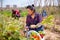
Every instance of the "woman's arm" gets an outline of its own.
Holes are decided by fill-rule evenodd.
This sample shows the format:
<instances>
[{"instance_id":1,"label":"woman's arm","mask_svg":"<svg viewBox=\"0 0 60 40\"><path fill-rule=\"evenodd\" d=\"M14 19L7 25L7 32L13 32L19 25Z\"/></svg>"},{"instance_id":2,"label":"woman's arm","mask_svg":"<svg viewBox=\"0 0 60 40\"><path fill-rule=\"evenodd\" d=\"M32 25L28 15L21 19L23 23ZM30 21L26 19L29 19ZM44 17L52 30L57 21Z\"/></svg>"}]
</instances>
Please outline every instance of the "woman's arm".
<instances>
[{"instance_id":1,"label":"woman's arm","mask_svg":"<svg viewBox=\"0 0 60 40\"><path fill-rule=\"evenodd\" d=\"M30 25L29 21L29 17L27 15L26 22L26 27L29 27Z\"/></svg>"},{"instance_id":2,"label":"woman's arm","mask_svg":"<svg viewBox=\"0 0 60 40\"><path fill-rule=\"evenodd\" d=\"M43 19L41 13L40 15L39 13L38 18L39 23L41 23Z\"/></svg>"},{"instance_id":3,"label":"woman's arm","mask_svg":"<svg viewBox=\"0 0 60 40\"><path fill-rule=\"evenodd\" d=\"M43 19L41 14L39 14L38 17L38 24L35 26L40 27L42 24L41 23Z\"/></svg>"}]
</instances>

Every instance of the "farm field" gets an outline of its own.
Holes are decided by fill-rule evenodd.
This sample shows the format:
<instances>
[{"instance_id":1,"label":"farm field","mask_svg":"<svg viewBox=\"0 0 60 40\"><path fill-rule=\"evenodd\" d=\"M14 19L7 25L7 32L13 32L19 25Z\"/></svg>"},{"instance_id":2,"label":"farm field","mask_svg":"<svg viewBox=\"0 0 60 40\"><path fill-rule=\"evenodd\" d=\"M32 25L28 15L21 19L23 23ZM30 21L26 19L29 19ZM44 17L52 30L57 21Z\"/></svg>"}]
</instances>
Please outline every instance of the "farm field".
<instances>
[{"instance_id":1,"label":"farm field","mask_svg":"<svg viewBox=\"0 0 60 40\"><path fill-rule=\"evenodd\" d=\"M27 11L21 12L21 18L20 16L19 20L15 19L11 17L12 13L11 11L6 11L6 10L2 12L0 12L0 40L27 40L27 39L23 34L24 28L26 24L26 19ZM53 14L54 18L53 20L52 18L53 22L52 20L53 24L54 25L45 24L43 24L47 26L43 27L46 29L44 29L45 33L45 40L60 40L60 22L59 24L60 20L59 22L60 18L59 20L60 16L59 12L56 12L59 14ZM48 21L47 23L49 23ZM3 14L2 15L2 13L3 13ZM50 15L49 14L49 16L50 16Z\"/></svg>"}]
</instances>

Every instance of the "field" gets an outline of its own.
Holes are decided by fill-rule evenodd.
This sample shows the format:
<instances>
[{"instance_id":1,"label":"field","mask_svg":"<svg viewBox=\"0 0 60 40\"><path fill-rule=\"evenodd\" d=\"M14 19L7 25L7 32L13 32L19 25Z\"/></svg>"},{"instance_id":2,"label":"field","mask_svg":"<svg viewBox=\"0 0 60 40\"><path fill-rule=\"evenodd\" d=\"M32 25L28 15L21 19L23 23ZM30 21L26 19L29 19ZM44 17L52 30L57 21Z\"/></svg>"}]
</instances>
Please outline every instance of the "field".
<instances>
[{"instance_id":1,"label":"field","mask_svg":"<svg viewBox=\"0 0 60 40\"><path fill-rule=\"evenodd\" d=\"M27 11L26 10L21 12L21 17L19 18L19 20L15 19L10 16L12 15L12 12L8 10L5 10L3 12L0 12L1 14L0 14L0 40L27 40L27 38L23 35L24 28L26 24L26 15L27 15ZM52 13L48 15L49 16L52 14L54 16L54 19L53 18L51 22L53 22L53 25L50 25L50 24L47 25L47 24L45 24L45 30L44 31L45 31L45 40L60 40L60 21L59 21L60 19L59 18L60 18L60 11L56 11L57 9L55 11L52 11L53 9L51 11L49 10L47 13ZM38 11L38 10L37 11ZM55 11L56 11L56 12ZM49 23L49 22L48 22Z\"/></svg>"}]
</instances>

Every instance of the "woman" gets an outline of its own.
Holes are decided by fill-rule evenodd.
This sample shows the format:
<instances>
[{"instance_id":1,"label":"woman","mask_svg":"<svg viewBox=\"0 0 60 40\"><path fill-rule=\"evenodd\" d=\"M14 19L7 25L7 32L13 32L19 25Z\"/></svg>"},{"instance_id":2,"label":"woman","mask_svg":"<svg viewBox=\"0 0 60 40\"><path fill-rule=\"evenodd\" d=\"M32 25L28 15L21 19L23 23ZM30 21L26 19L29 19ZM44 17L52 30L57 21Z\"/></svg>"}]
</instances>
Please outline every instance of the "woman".
<instances>
[{"instance_id":1,"label":"woman","mask_svg":"<svg viewBox=\"0 0 60 40\"><path fill-rule=\"evenodd\" d=\"M16 14L16 16L19 20L20 14L19 10L15 10Z\"/></svg>"},{"instance_id":2,"label":"woman","mask_svg":"<svg viewBox=\"0 0 60 40\"><path fill-rule=\"evenodd\" d=\"M15 17L15 10L12 10L12 17Z\"/></svg>"},{"instance_id":3,"label":"woman","mask_svg":"<svg viewBox=\"0 0 60 40\"><path fill-rule=\"evenodd\" d=\"M44 11L43 9L42 14L43 19L46 19L47 18L47 14L45 9Z\"/></svg>"},{"instance_id":4,"label":"woman","mask_svg":"<svg viewBox=\"0 0 60 40\"><path fill-rule=\"evenodd\" d=\"M33 30L37 31L37 32L41 30L42 32L43 30L43 26L41 26L37 28L36 29L36 25L42 21L42 16L40 14L36 13L36 12L34 7L29 5L28 7L27 5L28 16L27 14L26 23L26 29L29 30Z\"/></svg>"},{"instance_id":5,"label":"woman","mask_svg":"<svg viewBox=\"0 0 60 40\"><path fill-rule=\"evenodd\" d=\"M20 14L19 10L12 10L12 17L16 18L14 19L18 18L19 20Z\"/></svg>"}]
</instances>

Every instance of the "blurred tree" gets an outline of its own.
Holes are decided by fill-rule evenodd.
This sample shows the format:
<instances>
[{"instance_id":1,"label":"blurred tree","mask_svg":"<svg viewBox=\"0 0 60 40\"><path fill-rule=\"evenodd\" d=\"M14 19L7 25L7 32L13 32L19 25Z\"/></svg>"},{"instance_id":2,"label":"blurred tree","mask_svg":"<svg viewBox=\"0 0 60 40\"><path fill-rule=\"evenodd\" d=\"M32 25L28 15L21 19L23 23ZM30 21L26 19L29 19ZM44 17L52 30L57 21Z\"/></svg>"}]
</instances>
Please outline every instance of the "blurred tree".
<instances>
[{"instance_id":1,"label":"blurred tree","mask_svg":"<svg viewBox=\"0 0 60 40\"><path fill-rule=\"evenodd\" d=\"M0 0L1 4L1 12L2 10L3 4L3 0Z\"/></svg>"},{"instance_id":2,"label":"blurred tree","mask_svg":"<svg viewBox=\"0 0 60 40\"><path fill-rule=\"evenodd\" d=\"M36 6L38 0L34 0L34 6Z\"/></svg>"},{"instance_id":3,"label":"blurred tree","mask_svg":"<svg viewBox=\"0 0 60 40\"><path fill-rule=\"evenodd\" d=\"M42 5L42 0L39 0L39 7L43 6Z\"/></svg>"},{"instance_id":4,"label":"blurred tree","mask_svg":"<svg viewBox=\"0 0 60 40\"><path fill-rule=\"evenodd\" d=\"M56 0L58 1L58 6L60 6L60 0Z\"/></svg>"},{"instance_id":5,"label":"blurred tree","mask_svg":"<svg viewBox=\"0 0 60 40\"><path fill-rule=\"evenodd\" d=\"M39 6L40 8L42 4L42 0L34 0L34 4L36 7L38 1Z\"/></svg>"},{"instance_id":6,"label":"blurred tree","mask_svg":"<svg viewBox=\"0 0 60 40\"><path fill-rule=\"evenodd\" d=\"M1 2L1 9L3 5L3 0L0 0Z\"/></svg>"},{"instance_id":7,"label":"blurred tree","mask_svg":"<svg viewBox=\"0 0 60 40\"><path fill-rule=\"evenodd\" d=\"M54 5L54 0L53 1L53 7Z\"/></svg>"},{"instance_id":8,"label":"blurred tree","mask_svg":"<svg viewBox=\"0 0 60 40\"><path fill-rule=\"evenodd\" d=\"M47 6L48 6L50 0L44 0L44 5Z\"/></svg>"},{"instance_id":9,"label":"blurred tree","mask_svg":"<svg viewBox=\"0 0 60 40\"><path fill-rule=\"evenodd\" d=\"M55 0L44 0L45 7L46 6L54 6L54 4Z\"/></svg>"},{"instance_id":10,"label":"blurred tree","mask_svg":"<svg viewBox=\"0 0 60 40\"><path fill-rule=\"evenodd\" d=\"M49 0L49 6L51 6L51 1L53 0Z\"/></svg>"}]
</instances>

